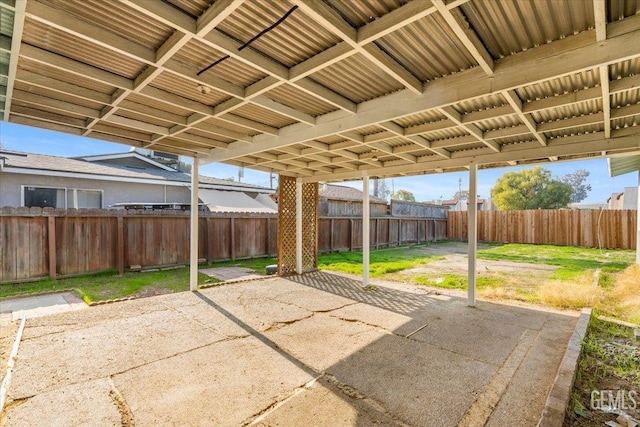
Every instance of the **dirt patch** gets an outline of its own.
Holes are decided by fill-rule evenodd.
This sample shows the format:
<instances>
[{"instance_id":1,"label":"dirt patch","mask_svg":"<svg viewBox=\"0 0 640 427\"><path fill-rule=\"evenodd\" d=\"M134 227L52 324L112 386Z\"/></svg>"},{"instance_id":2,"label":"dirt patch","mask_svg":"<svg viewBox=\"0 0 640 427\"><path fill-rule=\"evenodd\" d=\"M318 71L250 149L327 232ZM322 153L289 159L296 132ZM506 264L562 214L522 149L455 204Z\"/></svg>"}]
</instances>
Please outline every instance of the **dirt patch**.
<instances>
[{"instance_id":1,"label":"dirt patch","mask_svg":"<svg viewBox=\"0 0 640 427\"><path fill-rule=\"evenodd\" d=\"M476 262L476 267L479 274L486 275L499 275L510 274L525 275L529 276L534 275L539 278L547 278L558 268L553 266L539 264L484 260L478 259ZM457 253L445 255L444 259L431 261L426 265L404 271L408 274L457 274L466 275L468 270L468 256Z\"/></svg>"},{"instance_id":2,"label":"dirt patch","mask_svg":"<svg viewBox=\"0 0 640 427\"><path fill-rule=\"evenodd\" d=\"M147 286L130 296L137 298L143 298L155 296L159 295L170 294L174 292L172 289L151 286Z\"/></svg>"}]
</instances>

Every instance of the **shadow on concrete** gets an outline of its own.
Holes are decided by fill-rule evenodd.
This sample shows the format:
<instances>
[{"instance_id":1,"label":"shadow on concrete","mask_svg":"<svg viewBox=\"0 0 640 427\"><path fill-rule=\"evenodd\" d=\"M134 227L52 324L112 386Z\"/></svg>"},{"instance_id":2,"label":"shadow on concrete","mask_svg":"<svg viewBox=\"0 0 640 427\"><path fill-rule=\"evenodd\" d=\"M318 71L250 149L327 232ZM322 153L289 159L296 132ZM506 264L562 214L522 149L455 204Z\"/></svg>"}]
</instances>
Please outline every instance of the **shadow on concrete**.
<instances>
[{"instance_id":1,"label":"shadow on concrete","mask_svg":"<svg viewBox=\"0 0 640 427\"><path fill-rule=\"evenodd\" d=\"M467 308L465 299L410 292L380 286L375 291L364 291L359 280L324 272L315 272L282 279L366 305L355 304L324 312L318 317L297 321L274 332L259 332L200 292L195 293L199 298L296 366L315 378L321 375L318 388L306 390L307 398L296 395L265 416L265 425L286 425L298 417L295 425L315 425L334 422L335 408L347 406L354 416L348 425L407 425L434 426L474 425L536 425L575 323L575 317L545 311L481 301L475 309ZM355 338L367 334L368 338L356 342ZM371 315L371 307L378 309Z\"/></svg>"}]
</instances>

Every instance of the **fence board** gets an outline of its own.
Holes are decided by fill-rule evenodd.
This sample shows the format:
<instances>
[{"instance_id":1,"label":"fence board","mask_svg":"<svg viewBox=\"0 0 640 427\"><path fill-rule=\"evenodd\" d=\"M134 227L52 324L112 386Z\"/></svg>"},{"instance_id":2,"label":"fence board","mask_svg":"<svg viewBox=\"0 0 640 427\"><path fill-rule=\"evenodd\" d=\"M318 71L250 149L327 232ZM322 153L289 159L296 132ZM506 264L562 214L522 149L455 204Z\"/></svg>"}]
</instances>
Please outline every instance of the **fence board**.
<instances>
[{"instance_id":1,"label":"fence board","mask_svg":"<svg viewBox=\"0 0 640 427\"><path fill-rule=\"evenodd\" d=\"M566 246L599 247L610 249L634 249L636 245L636 221L637 211L629 210L532 210L528 211L478 211L478 241L544 244L549 244ZM450 211L448 215L447 230L450 239L467 240L467 212Z\"/></svg>"}]
</instances>

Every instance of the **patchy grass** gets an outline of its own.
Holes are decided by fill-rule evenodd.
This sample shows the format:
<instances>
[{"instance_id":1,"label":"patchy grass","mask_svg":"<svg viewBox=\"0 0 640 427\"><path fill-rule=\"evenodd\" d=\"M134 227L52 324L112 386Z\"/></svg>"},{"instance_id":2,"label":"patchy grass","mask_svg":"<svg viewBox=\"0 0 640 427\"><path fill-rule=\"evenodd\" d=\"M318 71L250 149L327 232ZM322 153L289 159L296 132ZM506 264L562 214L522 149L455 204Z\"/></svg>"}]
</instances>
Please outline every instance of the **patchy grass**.
<instances>
[{"instance_id":1,"label":"patchy grass","mask_svg":"<svg viewBox=\"0 0 640 427\"><path fill-rule=\"evenodd\" d=\"M637 406L636 409L624 409L626 413L636 418L640 418L640 342L634 339L632 328L605 321L598 318L599 311L595 309L583 343L582 349L570 402L564 425L572 427L583 426L602 426L608 421L614 421L617 415L604 411L598 407L598 397L606 394L610 390L613 394L613 398L618 397L618 393L626 395L626 406ZM630 391L635 394L636 405L629 399ZM592 392L596 399L596 407L592 407ZM608 394L605 403L609 401ZM623 403L618 399L618 405Z\"/></svg>"},{"instance_id":2,"label":"patchy grass","mask_svg":"<svg viewBox=\"0 0 640 427\"><path fill-rule=\"evenodd\" d=\"M68 289L74 289L83 299L87 303L138 295L145 296L184 291L189 290L189 270L186 266L181 268L149 272L128 272L121 276L114 271L107 271L96 274L55 280L48 279L32 282L0 285L0 297L5 297L24 294L31 294ZM210 283L218 281L199 273L199 283Z\"/></svg>"},{"instance_id":3,"label":"patchy grass","mask_svg":"<svg viewBox=\"0 0 640 427\"><path fill-rule=\"evenodd\" d=\"M612 315L640 325L640 266L634 263L618 276L613 285L608 285L608 290L606 296L597 306L599 309Z\"/></svg>"},{"instance_id":4,"label":"patchy grass","mask_svg":"<svg viewBox=\"0 0 640 427\"><path fill-rule=\"evenodd\" d=\"M478 259L496 260L550 265L559 267L550 278L558 280L564 280L571 279L582 274L586 271L601 268L603 272L621 272L634 261L634 250L614 250L602 251L598 249L566 246L519 244L505 244L503 245L491 245L492 247L478 251Z\"/></svg>"},{"instance_id":5,"label":"patchy grass","mask_svg":"<svg viewBox=\"0 0 640 427\"><path fill-rule=\"evenodd\" d=\"M383 249L370 252L370 277L380 277L384 275L412 268L434 259L442 259L442 257L427 255L420 251L418 247L404 247L400 248ZM362 275L363 271L362 266L362 252L347 252L323 254L318 257L318 269L349 273L358 275Z\"/></svg>"}]
</instances>

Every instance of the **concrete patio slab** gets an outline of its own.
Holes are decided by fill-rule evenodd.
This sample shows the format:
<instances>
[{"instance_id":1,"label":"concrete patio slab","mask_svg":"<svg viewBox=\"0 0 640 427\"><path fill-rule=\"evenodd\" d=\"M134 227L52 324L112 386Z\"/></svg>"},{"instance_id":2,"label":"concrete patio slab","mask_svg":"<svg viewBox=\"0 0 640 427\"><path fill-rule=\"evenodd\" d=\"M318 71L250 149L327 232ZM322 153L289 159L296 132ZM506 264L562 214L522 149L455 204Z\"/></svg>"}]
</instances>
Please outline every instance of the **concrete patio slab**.
<instances>
[{"instance_id":1,"label":"concrete patio slab","mask_svg":"<svg viewBox=\"0 0 640 427\"><path fill-rule=\"evenodd\" d=\"M31 318L46 316L71 311L81 310L88 307L83 300L71 292L60 292L62 293L45 294L41 295L12 298L0 300L0 312L5 313L10 312L13 321L20 319L24 316Z\"/></svg>"},{"instance_id":2,"label":"concrete patio slab","mask_svg":"<svg viewBox=\"0 0 640 427\"><path fill-rule=\"evenodd\" d=\"M253 270L248 268L240 267L221 267L215 268L200 269L199 272L211 277L224 281L234 281L256 279L262 278L264 276L259 275Z\"/></svg>"},{"instance_id":3,"label":"concrete patio slab","mask_svg":"<svg viewBox=\"0 0 640 427\"><path fill-rule=\"evenodd\" d=\"M479 301L477 308L467 308L463 298L431 294L420 286L379 283L376 291L363 291L358 280L346 276L318 272L288 279L274 278L129 301L28 320L9 391L9 404L0 421L8 425L55 425L58 416L67 425L109 425L133 422L137 425L237 425L290 426L327 425L338 426L381 425L450 426L459 425L536 425L578 316L577 312L555 312ZM94 400L88 421L75 413Z\"/></svg>"}]
</instances>

